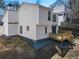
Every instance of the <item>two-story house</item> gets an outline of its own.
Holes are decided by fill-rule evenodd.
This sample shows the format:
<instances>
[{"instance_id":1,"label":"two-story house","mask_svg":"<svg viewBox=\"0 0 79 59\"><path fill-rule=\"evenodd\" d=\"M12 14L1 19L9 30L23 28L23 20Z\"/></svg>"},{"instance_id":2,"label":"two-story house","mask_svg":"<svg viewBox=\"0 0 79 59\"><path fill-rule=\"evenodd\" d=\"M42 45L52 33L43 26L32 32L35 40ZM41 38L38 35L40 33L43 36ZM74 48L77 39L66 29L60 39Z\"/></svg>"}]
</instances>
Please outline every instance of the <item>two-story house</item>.
<instances>
[{"instance_id":1,"label":"two-story house","mask_svg":"<svg viewBox=\"0 0 79 59\"><path fill-rule=\"evenodd\" d=\"M53 22L47 18L50 18L48 17L49 9L50 8L41 5L30 3L23 3L18 9L17 11L13 6L8 6L6 11L4 15L2 20L3 24L3 34L8 36L19 35L26 38L26 40L27 38L29 42L29 40L31 41L29 43L33 45L33 46L37 48L38 47L39 48L40 46L40 48L45 46L46 45L50 44L53 42L48 39L49 37L49 33L52 33L52 29L51 25L54 25L52 24ZM36 42L39 41L40 42L42 40L43 40L41 44L42 44L41 46L40 43ZM33 44L31 43L30 43L32 40ZM53 21L55 21L54 19ZM54 28L53 30L55 30ZM44 40L45 38L45 42ZM52 17L53 19L53 16Z\"/></svg>"},{"instance_id":2,"label":"two-story house","mask_svg":"<svg viewBox=\"0 0 79 59\"><path fill-rule=\"evenodd\" d=\"M37 40L44 39L48 38L49 37L49 33L51 33L52 32L51 27L51 21L48 20L48 12L49 8L46 7L41 5L29 3L23 3L20 7L18 11L18 20L19 24L18 29L18 34L24 37L30 38L31 39L35 41Z\"/></svg>"},{"instance_id":3,"label":"two-story house","mask_svg":"<svg viewBox=\"0 0 79 59\"><path fill-rule=\"evenodd\" d=\"M49 33L57 33L58 31L58 14L56 12L50 11L49 13L49 8L41 5L30 3L24 3L17 9L19 10L14 9L16 8L12 6L8 6L6 11L4 15L2 20L3 22L3 30L4 28L3 34L8 36L19 35L28 39L29 40L34 41L32 42L37 43L39 42L36 42L41 40L48 39L44 41L47 41L45 42L40 46L44 46L48 44L52 43L52 41L48 40L49 36ZM37 45L33 45L36 46L40 45L40 43Z\"/></svg>"}]
</instances>

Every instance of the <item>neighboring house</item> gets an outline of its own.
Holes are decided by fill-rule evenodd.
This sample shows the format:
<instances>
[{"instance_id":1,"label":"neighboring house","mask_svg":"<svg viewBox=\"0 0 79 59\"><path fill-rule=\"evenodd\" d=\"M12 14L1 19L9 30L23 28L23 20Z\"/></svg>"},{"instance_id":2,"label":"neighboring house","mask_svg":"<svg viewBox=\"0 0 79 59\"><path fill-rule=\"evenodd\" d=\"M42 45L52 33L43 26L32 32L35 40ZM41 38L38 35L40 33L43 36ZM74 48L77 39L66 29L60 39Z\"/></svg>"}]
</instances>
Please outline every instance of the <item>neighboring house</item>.
<instances>
[{"instance_id":1,"label":"neighboring house","mask_svg":"<svg viewBox=\"0 0 79 59\"><path fill-rule=\"evenodd\" d=\"M58 28L57 30L58 26L58 14L55 12L51 11L51 18L50 16L51 20L51 21L52 33L58 33Z\"/></svg>"},{"instance_id":2,"label":"neighboring house","mask_svg":"<svg viewBox=\"0 0 79 59\"><path fill-rule=\"evenodd\" d=\"M55 6L52 11L56 13L58 16L58 26L62 25L61 24L61 22L65 21L65 19L64 14L66 10L65 11L65 7L64 4L60 4L56 6Z\"/></svg>"},{"instance_id":3,"label":"neighboring house","mask_svg":"<svg viewBox=\"0 0 79 59\"><path fill-rule=\"evenodd\" d=\"M59 0L54 3L53 5L50 5L50 7L51 9L50 10L51 10L52 14L55 13L55 15L53 17L56 19L56 21L53 21L53 23L54 25L53 26L56 29L56 33L58 33L59 30L59 26L61 26L62 23L64 23L64 22L70 22L70 20L69 19L67 19L67 16L69 17L67 14L69 14L71 10L69 8L66 4L65 5L63 1L59 1ZM56 15L56 18L55 18L55 15ZM52 17L51 18L52 18ZM53 19L54 20L54 19ZM54 23L55 23L55 24Z\"/></svg>"},{"instance_id":4,"label":"neighboring house","mask_svg":"<svg viewBox=\"0 0 79 59\"><path fill-rule=\"evenodd\" d=\"M51 10L51 14L52 26L52 32L58 33L59 29L59 26L61 26L61 23L65 21L65 16L64 15L65 11L65 7L64 4L58 4L54 6Z\"/></svg>"},{"instance_id":5,"label":"neighboring house","mask_svg":"<svg viewBox=\"0 0 79 59\"><path fill-rule=\"evenodd\" d=\"M37 40L44 39L48 38L49 37L49 33L53 32L52 31L51 26L51 21L48 20L48 14L49 8L47 8L47 7L35 4L27 3L23 3L19 9L18 12L19 25L18 28L19 32L18 30L19 35L21 35L21 36L29 38L35 41Z\"/></svg>"}]
</instances>

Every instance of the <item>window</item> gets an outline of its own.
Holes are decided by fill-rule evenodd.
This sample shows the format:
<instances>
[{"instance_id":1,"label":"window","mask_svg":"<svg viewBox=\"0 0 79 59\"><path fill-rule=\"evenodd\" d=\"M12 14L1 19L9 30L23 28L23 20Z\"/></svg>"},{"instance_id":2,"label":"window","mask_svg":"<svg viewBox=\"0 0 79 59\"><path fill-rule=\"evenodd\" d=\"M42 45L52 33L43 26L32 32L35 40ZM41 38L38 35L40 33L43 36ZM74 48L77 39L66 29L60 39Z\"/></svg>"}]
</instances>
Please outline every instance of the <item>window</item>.
<instances>
[{"instance_id":1,"label":"window","mask_svg":"<svg viewBox=\"0 0 79 59\"><path fill-rule=\"evenodd\" d=\"M52 17L52 21L55 22L56 22L56 14L53 14Z\"/></svg>"},{"instance_id":2,"label":"window","mask_svg":"<svg viewBox=\"0 0 79 59\"><path fill-rule=\"evenodd\" d=\"M66 20L69 24L70 20L70 19L68 15L66 16Z\"/></svg>"},{"instance_id":3,"label":"window","mask_svg":"<svg viewBox=\"0 0 79 59\"><path fill-rule=\"evenodd\" d=\"M52 33L56 33L56 25L55 25L53 26L52 27Z\"/></svg>"},{"instance_id":4,"label":"window","mask_svg":"<svg viewBox=\"0 0 79 59\"><path fill-rule=\"evenodd\" d=\"M20 26L20 34L22 34L23 28L24 27Z\"/></svg>"},{"instance_id":5,"label":"window","mask_svg":"<svg viewBox=\"0 0 79 59\"><path fill-rule=\"evenodd\" d=\"M47 34L47 27L45 27L45 34Z\"/></svg>"},{"instance_id":6,"label":"window","mask_svg":"<svg viewBox=\"0 0 79 59\"><path fill-rule=\"evenodd\" d=\"M29 31L29 26L26 26L26 30Z\"/></svg>"},{"instance_id":7,"label":"window","mask_svg":"<svg viewBox=\"0 0 79 59\"><path fill-rule=\"evenodd\" d=\"M3 22L0 22L0 25L3 26Z\"/></svg>"},{"instance_id":8,"label":"window","mask_svg":"<svg viewBox=\"0 0 79 59\"><path fill-rule=\"evenodd\" d=\"M57 16L62 16L64 14L60 14Z\"/></svg>"},{"instance_id":9,"label":"window","mask_svg":"<svg viewBox=\"0 0 79 59\"><path fill-rule=\"evenodd\" d=\"M50 22L51 18L51 13L52 12L48 11L48 19Z\"/></svg>"}]
</instances>

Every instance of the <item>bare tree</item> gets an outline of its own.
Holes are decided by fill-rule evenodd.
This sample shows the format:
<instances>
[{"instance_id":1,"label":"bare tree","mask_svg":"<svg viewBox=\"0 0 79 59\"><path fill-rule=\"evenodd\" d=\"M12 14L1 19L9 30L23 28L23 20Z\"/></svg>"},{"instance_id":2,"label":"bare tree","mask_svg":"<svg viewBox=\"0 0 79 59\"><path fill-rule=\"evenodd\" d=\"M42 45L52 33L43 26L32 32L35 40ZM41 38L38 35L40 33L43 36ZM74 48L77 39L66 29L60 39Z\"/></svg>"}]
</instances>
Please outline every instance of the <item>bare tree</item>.
<instances>
[{"instance_id":1,"label":"bare tree","mask_svg":"<svg viewBox=\"0 0 79 59\"><path fill-rule=\"evenodd\" d=\"M4 4L4 1L2 0L0 0L0 8L3 8Z\"/></svg>"}]
</instances>

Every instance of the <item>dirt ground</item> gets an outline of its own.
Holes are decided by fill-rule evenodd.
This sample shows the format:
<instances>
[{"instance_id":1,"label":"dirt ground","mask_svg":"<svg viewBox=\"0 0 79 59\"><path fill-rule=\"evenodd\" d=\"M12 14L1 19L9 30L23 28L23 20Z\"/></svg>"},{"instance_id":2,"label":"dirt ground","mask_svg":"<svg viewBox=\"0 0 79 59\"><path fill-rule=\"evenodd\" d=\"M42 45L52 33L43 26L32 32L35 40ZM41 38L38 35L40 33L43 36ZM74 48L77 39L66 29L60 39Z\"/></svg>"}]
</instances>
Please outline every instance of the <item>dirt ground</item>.
<instances>
[{"instance_id":1,"label":"dirt ground","mask_svg":"<svg viewBox=\"0 0 79 59\"><path fill-rule=\"evenodd\" d=\"M37 50L33 48L26 42L22 40L23 39L17 36L15 37L13 37L6 39L6 37L0 37L0 59L58 59L56 58L60 59L58 58L62 59L62 57L60 57L57 53L57 51L54 45L53 44L51 45ZM79 51L77 49L79 48L75 47L75 49L71 50L67 53L65 57L70 57L68 56L75 58L73 57L77 57L76 59L77 59L79 58L76 56L79 56L79 52L78 54ZM71 58L66 58L69 59ZM75 56L75 54L76 54L76 55Z\"/></svg>"},{"instance_id":2,"label":"dirt ground","mask_svg":"<svg viewBox=\"0 0 79 59\"><path fill-rule=\"evenodd\" d=\"M75 46L74 49L70 49L64 57L62 57L57 54L56 54L50 58L53 59L79 59L79 47L77 46Z\"/></svg>"},{"instance_id":3,"label":"dirt ground","mask_svg":"<svg viewBox=\"0 0 79 59\"><path fill-rule=\"evenodd\" d=\"M37 50L31 47L27 42L23 41L21 37L17 36L12 37L8 38L6 36L2 36L1 38L0 36L0 59L49 59L56 53L56 49L55 48L53 45L45 47L41 49L37 49Z\"/></svg>"}]
</instances>

